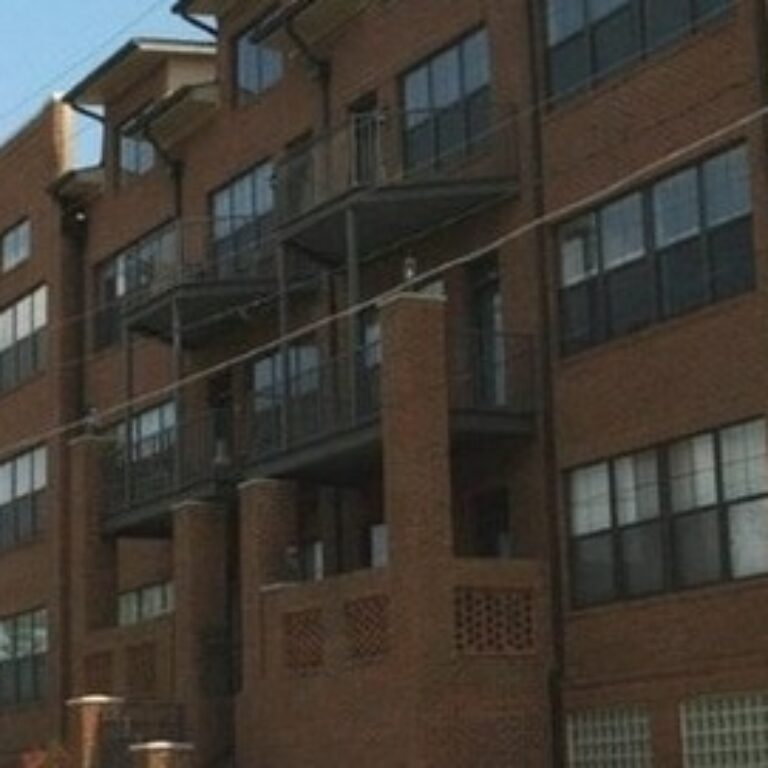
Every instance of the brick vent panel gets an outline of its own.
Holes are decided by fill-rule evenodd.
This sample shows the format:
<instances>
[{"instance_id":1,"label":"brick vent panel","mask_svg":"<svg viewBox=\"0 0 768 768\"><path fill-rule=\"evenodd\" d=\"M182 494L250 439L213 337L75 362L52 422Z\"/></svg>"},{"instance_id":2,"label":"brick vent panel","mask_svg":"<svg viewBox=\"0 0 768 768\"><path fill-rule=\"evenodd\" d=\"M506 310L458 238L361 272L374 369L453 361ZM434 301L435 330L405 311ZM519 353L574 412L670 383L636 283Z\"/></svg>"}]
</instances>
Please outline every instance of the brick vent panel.
<instances>
[{"instance_id":1,"label":"brick vent panel","mask_svg":"<svg viewBox=\"0 0 768 768\"><path fill-rule=\"evenodd\" d=\"M353 660L369 660L378 658L387 654L390 648L390 601L386 595L374 595L347 602L344 607L344 618L348 657Z\"/></svg>"},{"instance_id":2,"label":"brick vent panel","mask_svg":"<svg viewBox=\"0 0 768 768\"><path fill-rule=\"evenodd\" d=\"M322 610L318 609L311 609L303 611L288 613L283 617L283 651L285 668L300 673L306 673L320 668L324 665L325 647L325 628Z\"/></svg>"},{"instance_id":3,"label":"brick vent panel","mask_svg":"<svg viewBox=\"0 0 768 768\"><path fill-rule=\"evenodd\" d=\"M527 591L460 587L454 591L454 634L456 650L461 654L472 655L499 655L506 656L530 653L535 650L533 607L533 595Z\"/></svg>"}]
</instances>

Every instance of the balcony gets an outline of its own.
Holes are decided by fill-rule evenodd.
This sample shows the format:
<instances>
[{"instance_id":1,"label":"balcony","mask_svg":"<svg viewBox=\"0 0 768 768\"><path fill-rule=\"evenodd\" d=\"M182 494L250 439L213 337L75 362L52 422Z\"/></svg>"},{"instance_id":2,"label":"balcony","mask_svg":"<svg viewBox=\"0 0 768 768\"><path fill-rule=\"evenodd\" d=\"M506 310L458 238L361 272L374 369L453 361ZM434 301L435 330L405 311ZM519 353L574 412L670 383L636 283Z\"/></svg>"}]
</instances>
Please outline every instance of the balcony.
<instances>
[{"instance_id":1,"label":"balcony","mask_svg":"<svg viewBox=\"0 0 768 768\"><path fill-rule=\"evenodd\" d=\"M351 246L347 212L353 209L356 219L354 248L360 258L388 248L515 194L517 179L516 115L512 107L482 103L478 106L461 105L445 110L424 110L408 112L376 112L357 115L337 129L288 154L275 168L279 226L284 237L307 253L334 254L341 260Z\"/></svg>"},{"instance_id":2,"label":"balcony","mask_svg":"<svg viewBox=\"0 0 768 768\"><path fill-rule=\"evenodd\" d=\"M381 458L381 368L383 362L380 345L376 343L358 349L354 355L335 356L310 369L286 378L285 384L266 391L254 393L248 408L245 464L264 476L302 477L311 480L352 481ZM471 331L451 334L450 355L447 365L452 438L458 442L480 437L487 440L514 438L530 434L533 428L534 394L534 351L532 337L512 334L483 334Z\"/></svg>"},{"instance_id":3,"label":"balcony","mask_svg":"<svg viewBox=\"0 0 768 768\"><path fill-rule=\"evenodd\" d=\"M129 456L123 443L117 441L104 456L103 476L105 485L104 504L106 530L139 535L165 535L170 527L171 506L174 502L190 496L201 499L217 499L225 496L231 480L232 467L229 458L229 447L225 431L231 428L231 413L223 411L211 411L150 437L133 442Z\"/></svg>"},{"instance_id":4,"label":"balcony","mask_svg":"<svg viewBox=\"0 0 768 768\"><path fill-rule=\"evenodd\" d=\"M242 324L250 311L275 295L278 285L275 239L272 235L271 217L263 216L259 219L233 218L177 222L170 233L167 246L144 256L126 276L129 287L120 303L112 307L112 322L124 320L132 331L170 341L178 331L184 344L194 346L206 343L223 329ZM312 268L293 253L285 265L289 289L297 290L311 282Z\"/></svg>"}]
</instances>

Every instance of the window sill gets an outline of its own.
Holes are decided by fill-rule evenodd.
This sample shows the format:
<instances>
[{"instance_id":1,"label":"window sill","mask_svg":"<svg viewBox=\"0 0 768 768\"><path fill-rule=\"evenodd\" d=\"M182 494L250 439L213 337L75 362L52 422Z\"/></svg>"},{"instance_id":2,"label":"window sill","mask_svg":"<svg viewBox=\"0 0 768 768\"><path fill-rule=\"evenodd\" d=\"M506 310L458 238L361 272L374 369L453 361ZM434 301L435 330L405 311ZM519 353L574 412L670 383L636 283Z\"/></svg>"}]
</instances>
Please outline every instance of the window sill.
<instances>
[{"instance_id":1,"label":"window sill","mask_svg":"<svg viewBox=\"0 0 768 768\"><path fill-rule=\"evenodd\" d=\"M583 85L559 96L549 94L545 95L543 103L544 108L542 120L544 124L554 119L558 119L568 112L580 109L593 100L625 86L629 82L642 74L645 70L664 64L669 58L683 54L687 49L698 45L703 36L716 34L733 22L738 9L734 5L711 19L706 20L684 34L653 50L643 52L637 57L618 67L615 72L589 78Z\"/></svg>"}]
</instances>

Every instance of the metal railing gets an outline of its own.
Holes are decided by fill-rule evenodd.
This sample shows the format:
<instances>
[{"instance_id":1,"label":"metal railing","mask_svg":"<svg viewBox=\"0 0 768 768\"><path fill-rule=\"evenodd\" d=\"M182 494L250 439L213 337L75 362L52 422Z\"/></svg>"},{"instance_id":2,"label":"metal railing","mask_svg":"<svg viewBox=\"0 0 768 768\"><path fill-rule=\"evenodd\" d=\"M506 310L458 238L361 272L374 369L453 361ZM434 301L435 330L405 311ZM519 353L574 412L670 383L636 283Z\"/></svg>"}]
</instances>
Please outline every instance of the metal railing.
<instances>
[{"instance_id":1,"label":"metal railing","mask_svg":"<svg viewBox=\"0 0 768 768\"><path fill-rule=\"evenodd\" d=\"M181 492L194 486L223 479L230 465L232 424L232 417L230 411L206 411L202 415L145 439L133 441L129 452L124 444L116 443L104 456L105 508L107 515L117 515L128 510Z\"/></svg>"},{"instance_id":2,"label":"metal railing","mask_svg":"<svg viewBox=\"0 0 768 768\"><path fill-rule=\"evenodd\" d=\"M502 412L518 414L530 413L535 408L535 388L536 356L533 336L472 329L453 332L449 338L449 354L448 369L450 402L452 410L482 412Z\"/></svg>"},{"instance_id":3,"label":"metal railing","mask_svg":"<svg viewBox=\"0 0 768 768\"><path fill-rule=\"evenodd\" d=\"M517 171L516 127L515 110L510 106L491 103L488 92L484 91L445 109L398 111L381 110L352 116L342 125L289 152L276 166L276 196L279 222L286 223L325 203L358 189L412 183L513 177Z\"/></svg>"},{"instance_id":4,"label":"metal railing","mask_svg":"<svg viewBox=\"0 0 768 768\"><path fill-rule=\"evenodd\" d=\"M157 701L131 701L122 705L113 712L107 713L101 723L99 768L132 768L134 758L130 751L132 745L154 741L180 742L185 740L185 729L183 711L179 705Z\"/></svg>"},{"instance_id":5,"label":"metal railing","mask_svg":"<svg viewBox=\"0 0 768 768\"><path fill-rule=\"evenodd\" d=\"M248 451L250 460L260 460L322 438L370 423L377 415L380 404L380 346L378 342L358 348L354 354L336 356L306 370L290 375L285 382L276 382L271 389L253 392L248 408Z\"/></svg>"}]
</instances>

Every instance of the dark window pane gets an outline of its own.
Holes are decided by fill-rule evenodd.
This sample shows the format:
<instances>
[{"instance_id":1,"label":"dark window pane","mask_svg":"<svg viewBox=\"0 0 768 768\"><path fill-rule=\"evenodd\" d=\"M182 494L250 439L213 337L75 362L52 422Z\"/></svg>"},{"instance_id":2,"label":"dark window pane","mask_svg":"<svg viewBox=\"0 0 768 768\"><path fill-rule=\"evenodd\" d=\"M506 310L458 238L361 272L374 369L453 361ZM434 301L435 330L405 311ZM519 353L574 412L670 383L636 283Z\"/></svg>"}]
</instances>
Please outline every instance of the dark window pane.
<instances>
[{"instance_id":1,"label":"dark window pane","mask_svg":"<svg viewBox=\"0 0 768 768\"><path fill-rule=\"evenodd\" d=\"M432 119L428 119L412 127L407 129L405 135L405 165L408 170L418 170L431 166L436 152L436 135L435 124Z\"/></svg>"},{"instance_id":2,"label":"dark window pane","mask_svg":"<svg viewBox=\"0 0 768 768\"><path fill-rule=\"evenodd\" d=\"M611 334L618 335L627 333L649 324L655 318L655 290L652 271L648 259L642 259L608 273L606 278L609 304Z\"/></svg>"},{"instance_id":3,"label":"dark window pane","mask_svg":"<svg viewBox=\"0 0 768 768\"><path fill-rule=\"evenodd\" d=\"M567 352L574 351L586 347L600 339L599 326L596 298L596 286L593 281L588 281L561 291L561 333L563 350Z\"/></svg>"},{"instance_id":4,"label":"dark window pane","mask_svg":"<svg viewBox=\"0 0 768 768\"><path fill-rule=\"evenodd\" d=\"M17 533L19 541L23 541L32 537L35 533L34 512L31 496L26 496L16 500Z\"/></svg>"},{"instance_id":5,"label":"dark window pane","mask_svg":"<svg viewBox=\"0 0 768 768\"><path fill-rule=\"evenodd\" d=\"M13 506L14 505L11 504L0 507L0 550L9 548L14 545L16 541L15 530L15 516Z\"/></svg>"},{"instance_id":6,"label":"dark window pane","mask_svg":"<svg viewBox=\"0 0 768 768\"><path fill-rule=\"evenodd\" d=\"M36 697L35 692L36 687L35 680L34 657L30 656L17 661L18 685L18 701L21 703L33 701Z\"/></svg>"},{"instance_id":7,"label":"dark window pane","mask_svg":"<svg viewBox=\"0 0 768 768\"><path fill-rule=\"evenodd\" d=\"M658 522L654 523L625 529L621 532L622 552L622 562L624 578L624 588L629 595L639 595L659 591L664 587L663 565L663 555L660 526Z\"/></svg>"},{"instance_id":8,"label":"dark window pane","mask_svg":"<svg viewBox=\"0 0 768 768\"><path fill-rule=\"evenodd\" d=\"M609 74L616 69L623 63L637 57L640 51L640 34L638 14L638 10L635 2L630 2L623 8L612 13L594 25L593 29L595 56L595 74Z\"/></svg>"},{"instance_id":9,"label":"dark window pane","mask_svg":"<svg viewBox=\"0 0 768 768\"><path fill-rule=\"evenodd\" d=\"M466 144L466 115L462 102L440 110L436 115L437 131L437 142L438 159L448 164L462 154Z\"/></svg>"},{"instance_id":10,"label":"dark window pane","mask_svg":"<svg viewBox=\"0 0 768 768\"><path fill-rule=\"evenodd\" d=\"M4 661L0 663L0 706L14 704L17 699L16 685L15 662L11 661Z\"/></svg>"},{"instance_id":11,"label":"dark window pane","mask_svg":"<svg viewBox=\"0 0 768 768\"><path fill-rule=\"evenodd\" d=\"M746 577L768 572L768 501L762 499L757 501L734 506L729 510L729 525L732 571L734 577Z\"/></svg>"},{"instance_id":12,"label":"dark window pane","mask_svg":"<svg viewBox=\"0 0 768 768\"><path fill-rule=\"evenodd\" d=\"M488 139L491 128L491 93L490 88L484 88L468 97L466 103L468 140L470 144L481 144Z\"/></svg>"},{"instance_id":13,"label":"dark window pane","mask_svg":"<svg viewBox=\"0 0 768 768\"><path fill-rule=\"evenodd\" d=\"M573 541L573 592L576 603L583 605L603 602L616 597L616 590L614 572L613 536L609 533Z\"/></svg>"},{"instance_id":14,"label":"dark window pane","mask_svg":"<svg viewBox=\"0 0 768 768\"><path fill-rule=\"evenodd\" d=\"M647 45L651 49L670 43L686 32L690 27L690 0L646 0L646 27Z\"/></svg>"},{"instance_id":15,"label":"dark window pane","mask_svg":"<svg viewBox=\"0 0 768 768\"><path fill-rule=\"evenodd\" d=\"M47 681L47 671L46 656L42 654L34 657L34 698L37 700L44 698L47 688L46 679Z\"/></svg>"},{"instance_id":16,"label":"dark window pane","mask_svg":"<svg viewBox=\"0 0 768 768\"><path fill-rule=\"evenodd\" d=\"M15 385L17 381L15 353L15 348L10 348L0 354L0 390L5 390L9 389Z\"/></svg>"},{"instance_id":17,"label":"dark window pane","mask_svg":"<svg viewBox=\"0 0 768 768\"><path fill-rule=\"evenodd\" d=\"M751 289L754 284L754 265L752 231L752 221L750 217L720 227L710 232L708 240L711 261L713 265L713 280L716 299L720 299L735 295Z\"/></svg>"},{"instance_id":18,"label":"dark window pane","mask_svg":"<svg viewBox=\"0 0 768 768\"><path fill-rule=\"evenodd\" d=\"M733 5L733 0L694 0L694 11L698 20L706 21L707 19L715 17Z\"/></svg>"},{"instance_id":19,"label":"dark window pane","mask_svg":"<svg viewBox=\"0 0 768 768\"><path fill-rule=\"evenodd\" d=\"M669 248L660 254L664 297L664 307L666 315L675 315L705 304L710 300L709 269L706 256L702 249L700 239L696 238Z\"/></svg>"},{"instance_id":20,"label":"dark window pane","mask_svg":"<svg viewBox=\"0 0 768 768\"><path fill-rule=\"evenodd\" d=\"M717 514L714 509L677 518L674 522L674 544L676 563L676 571L678 582L683 586L702 584L719 580L722 575L719 528Z\"/></svg>"},{"instance_id":21,"label":"dark window pane","mask_svg":"<svg viewBox=\"0 0 768 768\"><path fill-rule=\"evenodd\" d=\"M551 49L549 57L551 93L555 95L564 95L585 85L590 80L590 57L588 39L585 34L580 34Z\"/></svg>"}]
</instances>

